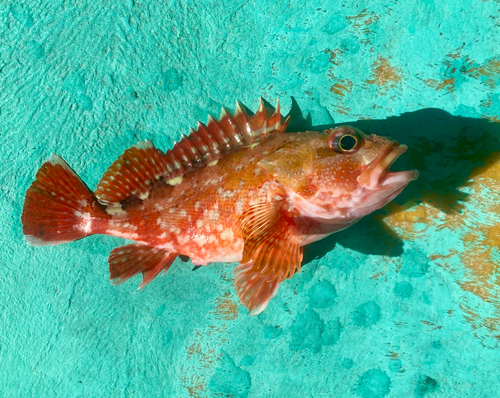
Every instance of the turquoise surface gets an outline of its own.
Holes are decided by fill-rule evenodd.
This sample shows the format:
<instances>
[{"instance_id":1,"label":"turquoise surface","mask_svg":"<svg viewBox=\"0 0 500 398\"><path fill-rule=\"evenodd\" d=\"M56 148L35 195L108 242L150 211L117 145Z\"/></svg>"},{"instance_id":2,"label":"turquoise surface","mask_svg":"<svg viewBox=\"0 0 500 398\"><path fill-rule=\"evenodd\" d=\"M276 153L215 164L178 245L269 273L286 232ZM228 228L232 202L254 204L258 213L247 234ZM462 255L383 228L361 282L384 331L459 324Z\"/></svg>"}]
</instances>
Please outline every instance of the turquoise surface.
<instances>
[{"instance_id":1,"label":"turquoise surface","mask_svg":"<svg viewBox=\"0 0 500 398\"><path fill-rule=\"evenodd\" d=\"M500 124L500 39L500 3L496 1L449 0L369 1L145 1L4 1L0 1L0 148L2 188L0 214L0 396L5 397L427 397L500 397L500 350L499 254ZM207 114L218 115L222 105L232 110L236 98L255 111L260 95L272 104L280 98L283 114L292 113L291 130L313 129L349 122L371 133L392 136L411 147L394 167L419 169L422 175L394 203L347 230L308 247L302 272L283 285L264 313L252 318L240 304L233 288L233 264L216 264L193 271L191 264L177 260L167 274L137 292L138 279L116 287L108 282L107 255L124 240L99 235L59 247L29 247L23 240L20 218L25 193L40 166L52 152L61 155L93 189L108 166L127 148L146 138L164 151Z\"/></svg>"}]
</instances>

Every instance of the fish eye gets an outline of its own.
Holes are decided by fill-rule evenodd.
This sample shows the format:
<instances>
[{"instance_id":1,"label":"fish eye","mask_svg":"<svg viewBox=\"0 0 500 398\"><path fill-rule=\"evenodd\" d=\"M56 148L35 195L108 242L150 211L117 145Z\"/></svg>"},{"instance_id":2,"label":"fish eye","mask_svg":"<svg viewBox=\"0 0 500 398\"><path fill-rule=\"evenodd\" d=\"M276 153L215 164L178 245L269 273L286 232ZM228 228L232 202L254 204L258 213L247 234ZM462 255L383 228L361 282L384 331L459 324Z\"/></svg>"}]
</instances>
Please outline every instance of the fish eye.
<instances>
[{"instance_id":1,"label":"fish eye","mask_svg":"<svg viewBox=\"0 0 500 398\"><path fill-rule=\"evenodd\" d=\"M355 152L362 146L363 142L363 136L358 130L348 126L343 126L332 130L329 140L330 148L339 153L351 153Z\"/></svg>"}]
</instances>

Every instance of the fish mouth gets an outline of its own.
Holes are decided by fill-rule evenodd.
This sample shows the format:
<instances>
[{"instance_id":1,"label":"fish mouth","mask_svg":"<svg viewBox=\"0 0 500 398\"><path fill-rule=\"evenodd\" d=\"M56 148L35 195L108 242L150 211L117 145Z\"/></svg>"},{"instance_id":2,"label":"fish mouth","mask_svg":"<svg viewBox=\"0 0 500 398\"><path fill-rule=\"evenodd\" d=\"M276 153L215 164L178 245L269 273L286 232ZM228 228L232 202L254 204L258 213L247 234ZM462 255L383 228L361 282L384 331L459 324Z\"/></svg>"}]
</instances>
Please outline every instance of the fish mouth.
<instances>
[{"instance_id":1,"label":"fish mouth","mask_svg":"<svg viewBox=\"0 0 500 398\"><path fill-rule=\"evenodd\" d=\"M396 172L392 172L389 170L392 165L408 148L407 146L394 142L392 146L389 147L381 154L359 175L357 179L360 185L371 190L383 187L394 187L398 189L407 185L410 181L415 180L418 176L418 171L412 170Z\"/></svg>"}]
</instances>

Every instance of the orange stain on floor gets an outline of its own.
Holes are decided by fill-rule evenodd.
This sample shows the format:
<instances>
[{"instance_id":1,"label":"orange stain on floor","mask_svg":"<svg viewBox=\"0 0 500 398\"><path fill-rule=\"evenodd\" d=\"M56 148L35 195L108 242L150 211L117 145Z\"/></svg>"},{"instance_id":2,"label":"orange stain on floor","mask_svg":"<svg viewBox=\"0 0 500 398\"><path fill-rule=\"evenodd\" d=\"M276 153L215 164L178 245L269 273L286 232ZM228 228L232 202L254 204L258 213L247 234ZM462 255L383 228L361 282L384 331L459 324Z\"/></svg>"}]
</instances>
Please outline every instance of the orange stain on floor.
<instances>
[{"instance_id":1,"label":"orange stain on floor","mask_svg":"<svg viewBox=\"0 0 500 398\"><path fill-rule=\"evenodd\" d=\"M485 76L488 77L495 77L500 76L500 58L491 58L482 65L477 67L472 68L466 71L468 75L474 78L477 78Z\"/></svg>"},{"instance_id":2,"label":"orange stain on floor","mask_svg":"<svg viewBox=\"0 0 500 398\"><path fill-rule=\"evenodd\" d=\"M331 85L330 91L333 93L337 96L342 97L346 94L350 93L352 90L353 86L353 82L348 79L347 79L336 82L332 87Z\"/></svg>"},{"instance_id":3,"label":"orange stain on floor","mask_svg":"<svg viewBox=\"0 0 500 398\"><path fill-rule=\"evenodd\" d=\"M370 37L376 33L374 29L373 30L373 25L379 21L381 16L367 9L363 9L358 15L346 17L347 21L351 24L354 31L354 35L358 36L360 43L365 44L370 44L371 42Z\"/></svg>"},{"instance_id":4,"label":"orange stain on floor","mask_svg":"<svg viewBox=\"0 0 500 398\"><path fill-rule=\"evenodd\" d=\"M384 58L379 55L377 59L373 65L373 74L371 79L367 80L367 84L375 84L379 87L383 87L392 88L396 86L402 79L401 75L401 71L395 67L391 66L388 58Z\"/></svg>"},{"instance_id":5,"label":"orange stain on floor","mask_svg":"<svg viewBox=\"0 0 500 398\"><path fill-rule=\"evenodd\" d=\"M428 86L437 90L445 90L448 92L453 92L455 88L455 79L456 78L452 77L450 78L444 79L440 81L433 79L428 79L424 80L424 83Z\"/></svg>"},{"instance_id":6,"label":"orange stain on floor","mask_svg":"<svg viewBox=\"0 0 500 398\"><path fill-rule=\"evenodd\" d=\"M218 298L216 306L214 312L213 312L216 316L225 320L233 320L237 318L238 314L238 306L235 302L231 300L231 292L226 292L223 296Z\"/></svg>"},{"instance_id":7,"label":"orange stain on floor","mask_svg":"<svg viewBox=\"0 0 500 398\"><path fill-rule=\"evenodd\" d=\"M338 78L335 74L335 67L341 65L342 61L340 57L344 52L343 50L339 49L325 51L330 55L329 61L333 66L329 68L328 74L329 78L335 83L330 87L330 90L333 94L337 102L335 105L335 111L340 114L348 115L350 114L350 110L344 102L345 95L351 93L353 86L353 82L348 79L342 79Z\"/></svg>"}]
</instances>

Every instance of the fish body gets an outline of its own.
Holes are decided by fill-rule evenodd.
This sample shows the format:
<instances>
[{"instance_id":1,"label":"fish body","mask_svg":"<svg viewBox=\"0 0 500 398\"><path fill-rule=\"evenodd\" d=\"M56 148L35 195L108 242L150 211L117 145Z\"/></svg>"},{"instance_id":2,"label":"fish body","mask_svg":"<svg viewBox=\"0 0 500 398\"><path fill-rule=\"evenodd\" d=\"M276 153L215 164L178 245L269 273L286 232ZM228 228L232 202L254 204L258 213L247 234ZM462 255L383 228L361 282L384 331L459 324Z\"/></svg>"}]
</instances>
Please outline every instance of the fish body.
<instances>
[{"instance_id":1,"label":"fish body","mask_svg":"<svg viewBox=\"0 0 500 398\"><path fill-rule=\"evenodd\" d=\"M383 206L400 193L409 182L417 177L416 171L390 172L389 167L407 148L388 138L367 135L352 127L344 126L319 132L285 133L286 123L282 123L278 105L274 114L269 117L261 100L258 111L251 117L238 104L234 117L223 111L220 120L209 119L207 126L201 124L165 154L148 142L142 142L124 152L105 173L93 194L62 159L54 155L41 167L36 180L28 190L22 217L23 230L28 242L35 245L65 243L94 234L105 234L133 240L138 242L112 250L109 261L111 279L118 284L139 273L144 274L141 288L162 271L166 271L177 256L189 257L194 265L205 265L215 262L241 262L234 272L236 289L241 302L254 314L261 312L276 293L281 282L300 271L303 246L350 226L364 216Z\"/></svg>"}]
</instances>

